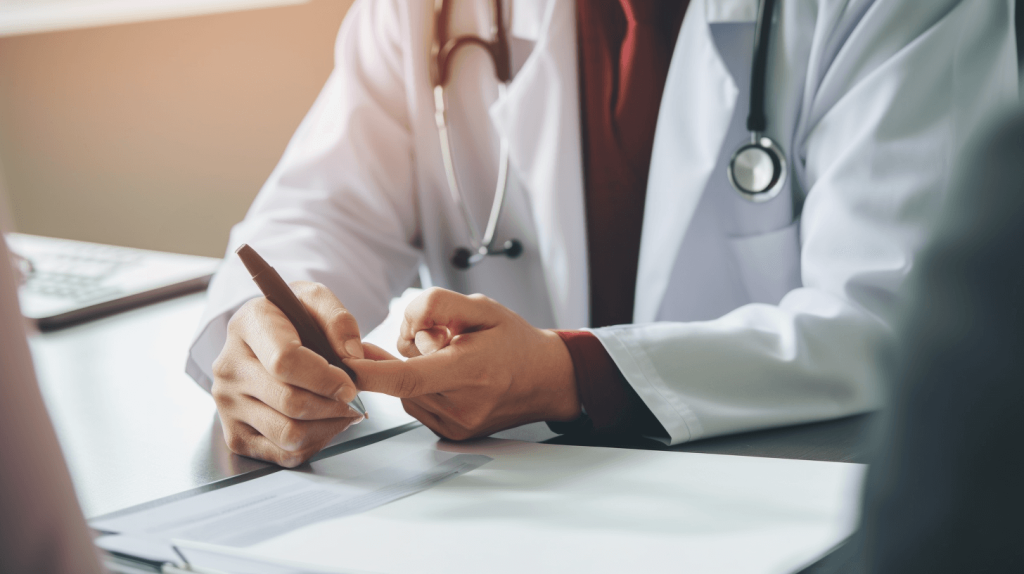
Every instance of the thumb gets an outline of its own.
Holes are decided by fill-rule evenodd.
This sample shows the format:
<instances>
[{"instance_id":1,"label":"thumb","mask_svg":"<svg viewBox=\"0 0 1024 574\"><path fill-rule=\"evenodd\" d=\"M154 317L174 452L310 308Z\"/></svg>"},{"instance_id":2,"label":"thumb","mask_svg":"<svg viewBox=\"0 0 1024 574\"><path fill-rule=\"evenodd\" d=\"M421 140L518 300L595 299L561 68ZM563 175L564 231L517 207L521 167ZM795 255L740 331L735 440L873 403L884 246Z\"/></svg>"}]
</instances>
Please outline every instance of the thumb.
<instances>
[{"instance_id":1,"label":"thumb","mask_svg":"<svg viewBox=\"0 0 1024 574\"><path fill-rule=\"evenodd\" d=\"M451 339L459 334L490 328L500 320L500 306L493 301L481 295L465 295L435 287L425 291L412 301L406 308L399 334L398 348L402 354L408 357L431 354L446 346ZM427 331L426 335L419 334Z\"/></svg>"}]
</instances>

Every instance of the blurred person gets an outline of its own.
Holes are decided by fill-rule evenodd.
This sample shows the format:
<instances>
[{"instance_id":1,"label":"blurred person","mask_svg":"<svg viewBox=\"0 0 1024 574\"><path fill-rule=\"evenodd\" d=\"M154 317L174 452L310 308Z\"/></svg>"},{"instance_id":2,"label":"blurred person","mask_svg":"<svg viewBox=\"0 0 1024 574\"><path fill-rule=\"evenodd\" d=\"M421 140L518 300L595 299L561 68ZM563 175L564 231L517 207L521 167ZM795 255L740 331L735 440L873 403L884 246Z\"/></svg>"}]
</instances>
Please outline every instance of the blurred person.
<instances>
[{"instance_id":1,"label":"blurred person","mask_svg":"<svg viewBox=\"0 0 1024 574\"><path fill-rule=\"evenodd\" d=\"M980 141L965 162L945 210L937 239L923 254L908 286L908 313L900 328L901 346L894 371L892 399L867 481L864 523L864 571L878 574L913 572L943 573L1024 571L1024 456L1024 295L1024 190L1021 167L1024 163L1024 113L1017 113Z\"/></svg>"},{"instance_id":2,"label":"blurred person","mask_svg":"<svg viewBox=\"0 0 1024 574\"><path fill-rule=\"evenodd\" d=\"M1012 0L817 0L693 0L689 2L528 0L492 1L356 1L338 34L335 70L245 219L232 230L229 250L248 242L289 280L299 280L298 293L358 375L358 388L400 395L407 411L443 437L464 439L535 421L549 421L560 431L650 435L672 444L716 435L845 416L875 409L882 397L873 349L891 339L897 291L928 236L927 220L945 192L953 160L979 119L1018 97ZM186 370L214 396L231 450L291 467L302 462L358 418L345 404L357 390L349 376L303 347L284 315L260 295L238 260L230 256L211 284L208 303ZM409 308L399 347L409 360L401 363L361 344L360 336L385 318L389 300L411 284L419 268L428 291Z\"/></svg>"},{"instance_id":3,"label":"blurred person","mask_svg":"<svg viewBox=\"0 0 1024 574\"><path fill-rule=\"evenodd\" d=\"M1024 570L1024 491L1024 460L1020 455L1024 432L1024 309L1024 203L1020 168L1024 154L1024 111L1019 111L984 133L964 157L932 243L923 252L904 289L906 306L898 323L898 344L886 349L889 403L875 429L872 459L866 483L861 528L850 540L801 574L1017 572Z\"/></svg>"},{"instance_id":4,"label":"blurred person","mask_svg":"<svg viewBox=\"0 0 1024 574\"><path fill-rule=\"evenodd\" d=\"M16 288L18 274L8 257L7 243L0 232L0 573L100 573L99 559L77 502L68 471L36 381L25 333L26 324L19 307Z\"/></svg>"}]
</instances>

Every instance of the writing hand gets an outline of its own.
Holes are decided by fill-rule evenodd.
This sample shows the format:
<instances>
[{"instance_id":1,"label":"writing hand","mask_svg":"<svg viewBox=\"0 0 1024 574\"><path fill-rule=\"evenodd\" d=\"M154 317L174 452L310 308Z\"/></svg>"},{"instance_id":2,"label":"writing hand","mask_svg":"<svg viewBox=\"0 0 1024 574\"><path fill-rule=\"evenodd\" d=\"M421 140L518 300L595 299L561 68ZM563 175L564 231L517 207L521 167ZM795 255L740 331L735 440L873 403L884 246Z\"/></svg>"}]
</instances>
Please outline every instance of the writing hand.
<instances>
[{"instance_id":1,"label":"writing hand","mask_svg":"<svg viewBox=\"0 0 1024 574\"><path fill-rule=\"evenodd\" d=\"M360 389L386 393L401 398L406 411L440 436L456 440L485 436L504 429L536 421L568 421L579 417L580 407L571 357L560 337L554 332L535 328L515 313L483 295L466 296L434 287L424 292L407 307L397 348L410 360L345 360L356 371Z\"/></svg>"},{"instance_id":2,"label":"writing hand","mask_svg":"<svg viewBox=\"0 0 1024 574\"><path fill-rule=\"evenodd\" d=\"M247 302L233 316L229 323L226 344L213 366L214 379L211 391L219 412L226 443L234 453L271 462L287 467L297 466L322 449L334 436L363 418L346 404L356 396L357 389L347 374L301 344L298 334L287 318L274 304L261 297ZM295 282L290 285L341 357L364 357L358 326L354 318L326 287L317 283Z\"/></svg>"}]
</instances>

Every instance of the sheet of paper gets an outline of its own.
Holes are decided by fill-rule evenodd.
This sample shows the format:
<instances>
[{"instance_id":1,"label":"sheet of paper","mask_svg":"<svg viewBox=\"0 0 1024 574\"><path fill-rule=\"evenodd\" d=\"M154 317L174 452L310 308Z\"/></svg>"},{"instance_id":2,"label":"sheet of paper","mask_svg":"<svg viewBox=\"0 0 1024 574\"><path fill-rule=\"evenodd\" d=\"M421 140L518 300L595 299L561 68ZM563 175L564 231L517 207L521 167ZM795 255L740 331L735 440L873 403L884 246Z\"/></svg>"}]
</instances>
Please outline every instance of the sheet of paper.
<instances>
[{"instance_id":1,"label":"sheet of paper","mask_svg":"<svg viewBox=\"0 0 1024 574\"><path fill-rule=\"evenodd\" d=\"M91 522L94 529L130 535L139 540L166 541L176 537L230 546L247 546L322 521L360 513L435 486L490 461L485 455L443 452L426 445L417 449L385 441L375 445L318 461L301 471L282 471L228 487L130 514Z\"/></svg>"},{"instance_id":2,"label":"sheet of paper","mask_svg":"<svg viewBox=\"0 0 1024 574\"><path fill-rule=\"evenodd\" d=\"M445 573L474 572L642 572L773 573L792 572L811 562L853 531L863 465L681 453L543 445L491 439L463 444L440 442L425 429L418 429L355 452L399 447L407 452L432 447L440 452L482 455L495 459L487 465L417 495L359 514L319 522L243 548L225 548L224 552L281 564L305 564L330 571ZM186 546L215 550L207 545L182 542Z\"/></svg>"}]
</instances>

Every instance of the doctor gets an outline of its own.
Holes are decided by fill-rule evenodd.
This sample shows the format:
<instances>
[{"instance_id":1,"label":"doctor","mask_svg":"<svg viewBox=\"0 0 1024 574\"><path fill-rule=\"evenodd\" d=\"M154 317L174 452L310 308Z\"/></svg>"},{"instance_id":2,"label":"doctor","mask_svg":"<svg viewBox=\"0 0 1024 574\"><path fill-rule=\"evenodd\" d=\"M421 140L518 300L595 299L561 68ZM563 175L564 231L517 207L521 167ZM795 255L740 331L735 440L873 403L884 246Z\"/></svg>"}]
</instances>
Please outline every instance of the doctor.
<instances>
[{"instance_id":1,"label":"doctor","mask_svg":"<svg viewBox=\"0 0 1024 574\"><path fill-rule=\"evenodd\" d=\"M233 229L229 248L250 242L289 279L307 280L297 291L358 374L360 388L402 395L407 410L441 435L462 439L537 420L557 421L605 432L645 432L672 444L727 433L843 416L876 408L880 394L874 349L889 342L896 291L928 234L929 215L942 200L952 162L979 120L1018 97L1012 0L778 0L691 0L687 2L517 0L497 19L486 1L410 2L360 1L352 7L338 36L335 70L244 221ZM357 391L346 375L299 346L293 328L258 292L238 261L230 256L211 284L208 306L186 370L215 396L229 444L235 452L293 467L357 419L344 405ZM388 300L411 284L418 271L432 289L410 307L399 347L411 360L397 363L358 339L386 316ZM497 70L480 44L459 48L446 65L446 40L468 34L492 41Z\"/></svg>"}]
</instances>

